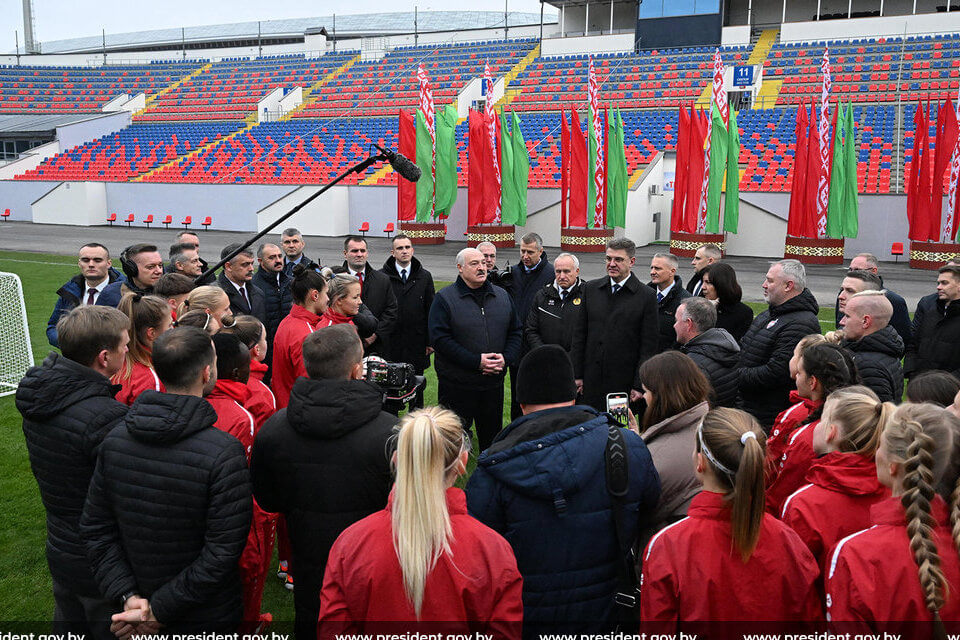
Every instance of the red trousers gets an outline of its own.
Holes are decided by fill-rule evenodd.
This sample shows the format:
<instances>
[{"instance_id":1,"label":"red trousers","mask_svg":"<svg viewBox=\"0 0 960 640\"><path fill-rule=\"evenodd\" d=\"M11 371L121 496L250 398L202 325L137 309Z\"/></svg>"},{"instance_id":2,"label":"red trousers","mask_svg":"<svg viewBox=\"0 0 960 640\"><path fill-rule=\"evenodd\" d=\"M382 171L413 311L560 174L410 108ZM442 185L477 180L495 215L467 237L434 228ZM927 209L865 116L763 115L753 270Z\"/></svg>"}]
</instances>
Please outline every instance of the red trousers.
<instances>
[{"instance_id":1,"label":"red trousers","mask_svg":"<svg viewBox=\"0 0 960 640\"><path fill-rule=\"evenodd\" d=\"M241 555L239 565L244 605L243 628L245 633L252 633L259 623L260 611L265 580L270 569L276 529L277 515L262 510L254 499L253 510L253 517L246 545Z\"/></svg>"}]
</instances>

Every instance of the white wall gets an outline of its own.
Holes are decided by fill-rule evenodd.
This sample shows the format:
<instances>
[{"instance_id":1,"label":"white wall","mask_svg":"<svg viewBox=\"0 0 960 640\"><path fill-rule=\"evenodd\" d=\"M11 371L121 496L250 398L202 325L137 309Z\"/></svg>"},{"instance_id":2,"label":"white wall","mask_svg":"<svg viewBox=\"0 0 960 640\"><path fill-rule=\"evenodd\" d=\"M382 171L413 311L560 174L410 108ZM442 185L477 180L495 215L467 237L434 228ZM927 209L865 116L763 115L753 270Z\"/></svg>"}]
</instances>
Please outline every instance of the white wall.
<instances>
[{"instance_id":1,"label":"white wall","mask_svg":"<svg viewBox=\"0 0 960 640\"><path fill-rule=\"evenodd\" d=\"M483 90L483 76L482 75L472 79L459 93L457 100L458 117L468 117L470 107L473 102L478 100L485 99L485 94ZM492 98L495 103L501 100L504 94L505 79L501 76L495 80L492 92Z\"/></svg>"},{"instance_id":2,"label":"white wall","mask_svg":"<svg viewBox=\"0 0 960 640\"><path fill-rule=\"evenodd\" d=\"M729 255L740 256L763 257L777 258L783 256L787 224L786 220L770 213L742 199L740 200L738 234L726 234L726 251Z\"/></svg>"},{"instance_id":3,"label":"white wall","mask_svg":"<svg viewBox=\"0 0 960 640\"><path fill-rule=\"evenodd\" d=\"M725 47L732 46L742 46L750 44L751 28L748 26L732 26L722 28L721 44Z\"/></svg>"},{"instance_id":4,"label":"white wall","mask_svg":"<svg viewBox=\"0 0 960 640\"><path fill-rule=\"evenodd\" d=\"M116 96L101 107L101 111L105 113L110 113L122 110L123 105L131 100L130 94L123 93Z\"/></svg>"},{"instance_id":5,"label":"white wall","mask_svg":"<svg viewBox=\"0 0 960 640\"><path fill-rule=\"evenodd\" d=\"M265 122L264 113L265 108L269 113L269 117L273 118L280 109L280 101L283 96L283 87L278 87L271 91L258 102L256 109L258 122Z\"/></svg>"},{"instance_id":6,"label":"white wall","mask_svg":"<svg viewBox=\"0 0 960 640\"><path fill-rule=\"evenodd\" d=\"M67 182L61 184L32 204L32 219L34 223L86 226L105 224L107 213L107 203L105 183L100 182Z\"/></svg>"},{"instance_id":7,"label":"white wall","mask_svg":"<svg viewBox=\"0 0 960 640\"><path fill-rule=\"evenodd\" d=\"M98 138L118 131L131 124L131 113L127 111L121 111L100 116L93 116L89 119L57 127L56 136L59 141L62 150L67 150Z\"/></svg>"},{"instance_id":8,"label":"white wall","mask_svg":"<svg viewBox=\"0 0 960 640\"><path fill-rule=\"evenodd\" d=\"M955 32L960 31L960 12L930 14L853 19L797 22L781 25L780 42L805 41L820 41L834 39L846 39L863 37L917 35L932 33Z\"/></svg>"},{"instance_id":9,"label":"white wall","mask_svg":"<svg viewBox=\"0 0 960 640\"><path fill-rule=\"evenodd\" d=\"M59 142L55 139L54 141L35 147L21 154L20 158L16 160L0 166L0 180L12 180L15 176L37 167L46 159L52 157L60 152ZM6 203L3 208L7 208Z\"/></svg>"},{"instance_id":10,"label":"white wall","mask_svg":"<svg viewBox=\"0 0 960 640\"><path fill-rule=\"evenodd\" d=\"M279 104L279 108L282 113L285 114L300 105L303 101L303 88L298 86L293 88L287 95L280 99Z\"/></svg>"},{"instance_id":11,"label":"white wall","mask_svg":"<svg viewBox=\"0 0 960 640\"><path fill-rule=\"evenodd\" d=\"M540 57L571 55L578 55L592 53L633 52L635 37L633 33L607 35L544 39L541 45Z\"/></svg>"},{"instance_id":12,"label":"white wall","mask_svg":"<svg viewBox=\"0 0 960 640\"><path fill-rule=\"evenodd\" d=\"M657 240L666 240L669 236L669 213L671 202L670 197L663 194L665 163L663 153L659 153L647 168L642 178L634 188L628 192L626 216L626 226L623 234L639 245L645 245ZM657 237L655 214L660 215L660 238ZM659 185L660 195L650 195L650 188L654 185Z\"/></svg>"},{"instance_id":13,"label":"white wall","mask_svg":"<svg viewBox=\"0 0 960 640\"><path fill-rule=\"evenodd\" d=\"M296 227L306 235L329 236L342 236L351 233L349 210L349 187L332 187L324 194L311 202L283 223L283 227ZM321 188L317 186L301 187L268 205L258 210L256 220L257 230L261 231L282 215L302 202Z\"/></svg>"},{"instance_id":14,"label":"white wall","mask_svg":"<svg viewBox=\"0 0 960 640\"><path fill-rule=\"evenodd\" d=\"M146 97L145 93L139 93L122 105L122 110L130 112L132 114L144 109L146 105Z\"/></svg>"}]
</instances>

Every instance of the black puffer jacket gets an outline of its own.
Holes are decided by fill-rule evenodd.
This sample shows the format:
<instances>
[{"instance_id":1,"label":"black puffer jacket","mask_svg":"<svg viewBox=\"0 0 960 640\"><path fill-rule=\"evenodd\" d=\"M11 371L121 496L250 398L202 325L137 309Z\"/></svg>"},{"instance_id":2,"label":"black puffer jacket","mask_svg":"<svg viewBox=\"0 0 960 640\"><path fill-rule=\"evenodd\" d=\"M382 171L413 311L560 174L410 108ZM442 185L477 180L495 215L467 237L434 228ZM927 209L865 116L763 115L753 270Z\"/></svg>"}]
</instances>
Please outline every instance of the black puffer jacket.
<instances>
[{"instance_id":1,"label":"black puffer jacket","mask_svg":"<svg viewBox=\"0 0 960 640\"><path fill-rule=\"evenodd\" d=\"M715 406L735 408L737 404L738 388L738 374L737 367L740 354L740 347L730 333L723 329L711 328L691 340L681 347L680 351L690 356L707 377L713 388L715 396Z\"/></svg>"},{"instance_id":2,"label":"black puffer jacket","mask_svg":"<svg viewBox=\"0 0 960 640\"><path fill-rule=\"evenodd\" d=\"M893 325L888 325L879 331L856 341L844 341L842 345L851 352L863 383L877 394L881 401L898 403L902 400L904 378L900 360L904 352L904 343Z\"/></svg>"},{"instance_id":3,"label":"black puffer jacket","mask_svg":"<svg viewBox=\"0 0 960 640\"><path fill-rule=\"evenodd\" d=\"M131 406L125 420L104 439L82 517L80 531L103 595L114 600L131 590L150 600L152 610L167 632L235 631L243 614L238 562L247 538L252 512L251 491L244 448L236 438L213 427L217 414L206 400L198 397L146 391Z\"/></svg>"},{"instance_id":4,"label":"black puffer jacket","mask_svg":"<svg viewBox=\"0 0 960 640\"><path fill-rule=\"evenodd\" d=\"M912 323L912 338L907 346L904 361L904 375L908 378L928 370L937 369L960 375L960 302L954 302L948 305L934 294L923 297L919 302Z\"/></svg>"},{"instance_id":5,"label":"black puffer jacket","mask_svg":"<svg viewBox=\"0 0 960 640\"><path fill-rule=\"evenodd\" d=\"M261 266L252 278L252 283L263 293L265 314L265 325L268 337L268 342L272 344L272 340L281 321L288 315L292 305L292 292L289 286L293 279L282 270L276 274L266 271Z\"/></svg>"},{"instance_id":6,"label":"black puffer jacket","mask_svg":"<svg viewBox=\"0 0 960 640\"><path fill-rule=\"evenodd\" d=\"M379 388L369 382L356 380L315 380L300 377L294 384L288 406L267 420L256 437L252 452L251 471L255 496L263 510L285 514L291 544L296 585L297 635L311 630L315 636L320 591L329 550L340 533L353 523L385 507L392 482L387 444L398 418L381 410L383 396ZM301 619L308 610L313 620Z\"/></svg>"},{"instance_id":7,"label":"black puffer jacket","mask_svg":"<svg viewBox=\"0 0 960 640\"><path fill-rule=\"evenodd\" d=\"M681 276L674 276L674 285L663 299L658 301L658 327L659 335L657 353L677 348L676 335L674 327L676 311L685 298L692 297L690 293L683 288ZM651 281L646 284L658 295L658 289Z\"/></svg>"},{"instance_id":8,"label":"black puffer jacket","mask_svg":"<svg viewBox=\"0 0 960 640\"><path fill-rule=\"evenodd\" d=\"M739 364L739 388L743 409L754 415L763 427L769 427L779 413L789 406L789 393L795 386L789 372L789 363L796 345L804 336L821 332L817 314L820 308L810 290L806 289L800 294L778 306L772 306L757 316L741 342L741 354Z\"/></svg>"},{"instance_id":9,"label":"black puffer jacket","mask_svg":"<svg viewBox=\"0 0 960 640\"><path fill-rule=\"evenodd\" d=\"M127 407L113 398L116 389L106 377L57 353L51 353L41 365L30 369L20 383L16 395L16 405L23 417L23 428L32 469L38 484L46 513L47 542L46 552L52 577L82 596L98 597L100 593L79 535L79 522L100 444L106 434L121 421L127 412Z\"/></svg>"}]
</instances>

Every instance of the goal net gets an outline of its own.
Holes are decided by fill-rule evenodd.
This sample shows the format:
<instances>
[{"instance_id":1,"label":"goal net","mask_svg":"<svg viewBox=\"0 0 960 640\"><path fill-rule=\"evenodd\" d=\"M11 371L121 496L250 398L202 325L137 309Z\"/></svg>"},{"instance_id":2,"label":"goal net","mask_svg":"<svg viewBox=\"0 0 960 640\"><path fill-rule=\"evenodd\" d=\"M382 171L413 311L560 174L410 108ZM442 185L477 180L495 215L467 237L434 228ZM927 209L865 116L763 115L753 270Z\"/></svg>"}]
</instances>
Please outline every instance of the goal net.
<instances>
[{"instance_id":1,"label":"goal net","mask_svg":"<svg viewBox=\"0 0 960 640\"><path fill-rule=\"evenodd\" d=\"M25 303L21 282L18 276L12 273L0 272L0 397L14 393L26 370L34 365L34 361L29 333Z\"/></svg>"}]
</instances>

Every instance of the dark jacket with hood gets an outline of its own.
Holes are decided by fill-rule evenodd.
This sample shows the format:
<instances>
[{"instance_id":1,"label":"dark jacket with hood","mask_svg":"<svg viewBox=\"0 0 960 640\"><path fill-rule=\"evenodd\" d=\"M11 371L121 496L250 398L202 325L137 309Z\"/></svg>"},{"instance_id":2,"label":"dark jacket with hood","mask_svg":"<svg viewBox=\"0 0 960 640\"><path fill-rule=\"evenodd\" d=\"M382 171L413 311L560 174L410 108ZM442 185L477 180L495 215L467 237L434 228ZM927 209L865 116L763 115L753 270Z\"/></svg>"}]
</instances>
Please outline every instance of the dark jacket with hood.
<instances>
[{"instance_id":1,"label":"dark jacket with hood","mask_svg":"<svg viewBox=\"0 0 960 640\"><path fill-rule=\"evenodd\" d=\"M752 414L765 429L771 425L778 414L789 406L789 392L796 387L789 373L789 361L798 342L807 335L821 333L817 315L820 307L809 289L805 289L800 294L777 306L771 306L756 317L741 343L741 353L739 363L739 389L743 409Z\"/></svg>"},{"instance_id":2,"label":"dark jacket with hood","mask_svg":"<svg viewBox=\"0 0 960 640\"><path fill-rule=\"evenodd\" d=\"M381 410L384 395L376 385L362 380L315 380L301 377L294 384L288 405L265 422L254 442L251 461L251 473L255 498L265 511L282 513L286 519L295 567L297 619L298 631L305 622L315 627L319 608L319 594L329 551L335 540L348 526L385 507L392 482L387 444L398 418ZM306 621L300 619L303 610L312 610L313 620Z\"/></svg>"},{"instance_id":3,"label":"dark jacket with hood","mask_svg":"<svg viewBox=\"0 0 960 640\"><path fill-rule=\"evenodd\" d=\"M251 493L244 446L234 437L213 427L218 417L209 403L201 397L146 391L133 403L124 421L104 438L79 528L103 596L116 600L131 590L148 599L156 617L170 633L205 631L234 632L243 614L238 564L248 535L252 511Z\"/></svg>"},{"instance_id":4,"label":"dark jacket with hood","mask_svg":"<svg viewBox=\"0 0 960 640\"><path fill-rule=\"evenodd\" d=\"M57 353L51 353L41 365L30 369L20 382L16 394L16 405L23 417L23 428L32 470L37 481L46 513L46 554L52 577L79 595L98 598L100 594L79 533L79 523L100 445L105 435L119 423L127 413L127 407L113 398L116 389L106 377Z\"/></svg>"},{"instance_id":5,"label":"dark jacket with hood","mask_svg":"<svg viewBox=\"0 0 960 640\"><path fill-rule=\"evenodd\" d=\"M684 287L680 276L674 276L674 285L663 299L658 302L658 324L659 336L657 353L677 348L676 335L674 328L676 310L685 298L692 296ZM654 292L656 297L659 292L655 284L648 282L647 284Z\"/></svg>"},{"instance_id":6,"label":"dark jacket with hood","mask_svg":"<svg viewBox=\"0 0 960 640\"><path fill-rule=\"evenodd\" d=\"M288 315L292 306L292 292L290 285L293 279L282 270L275 274L265 270L261 266L254 275L251 282L263 295L263 302L265 318L264 322L268 338L268 343L272 344L273 338L281 321Z\"/></svg>"},{"instance_id":7,"label":"dark jacket with hood","mask_svg":"<svg viewBox=\"0 0 960 640\"><path fill-rule=\"evenodd\" d=\"M950 372L960 377L960 302L954 302L948 305L934 294L923 298L919 301L913 320L912 337L907 346L904 361L904 375L908 378L928 370L938 369Z\"/></svg>"},{"instance_id":8,"label":"dark jacket with hood","mask_svg":"<svg viewBox=\"0 0 960 640\"><path fill-rule=\"evenodd\" d=\"M738 374L737 367L740 355L740 348L733 336L725 330L713 327L707 330L680 347L680 351L690 356L707 377L714 391L714 406L736 408L738 393Z\"/></svg>"},{"instance_id":9,"label":"dark jacket with hood","mask_svg":"<svg viewBox=\"0 0 960 640\"><path fill-rule=\"evenodd\" d=\"M81 305L86 293L86 283L82 274L78 274L65 283L57 292L58 299L47 324L46 334L49 342L53 347L58 347L56 325L61 317L74 308ZM108 270L108 284L104 291L113 283L125 280L123 274L111 266Z\"/></svg>"},{"instance_id":10,"label":"dark jacket with hood","mask_svg":"<svg viewBox=\"0 0 960 640\"><path fill-rule=\"evenodd\" d=\"M397 319L390 333L385 337L387 346L386 356L389 361L411 363L419 372L429 367L429 357L425 354L428 343L428 322L429 312L435 296L435 289L432 274L422 267L421 263L416 257L412 257L405 284L396 268L396 259L392 256L386 260L381 270L389 279L398 307Z\"/></svg>"},{"instance_id":11,"label":"dark jacket with hood","mask_svg":"<svg viewBox=\"0 0 960 640\"><path fill-rule=\"evenodd\" d=\"M153 287L139 288L132 279L116 280L104 288L97 300L96 305L108 306L116 308L119 304L123 296L128 293L138 293L142 295L148 295L153 293Z\"/></svg>"},{"instance_id":12,"label":"dark jacket with hood","mask_svg":"<svg viewBox=\"0 0 960 640\"><path fill-rule=\"evenodd\" d=\"M525 320L524 331L525 344L531 349L547 344L557 344L570 353L572 347L573 335L582 306L582 291L583 281L578 278L576 283L569 289L566 298L562 301L559 291L553 282L543 287L535 295L531 309Z\"/></svg>"},{"instance_id":13,"label":"dark jacket with hood","mask_svg":"<svg viewBox=\"0 0 960 640\"><path fill-rule=\"evenodd\" d=\"M888 325L881 330L855 341L844 341L842 346L850 351L864 385L873 390L883 402L893 402L898 403L902 400L904 379L900 361L904 352L904 345L902 339L893 326Z\"/></svg>"},{"instance_id":14,"label":"dark jacket with hood","mask_svg":"<svg viewBox=\"0 0 960 640\"><path fill-rule=\"evenodd\" d=\"M905 299L898 294L890 290L884 289L885 296L891 304L893 308L893 314L889 323L900 336L905 345L909 343L912 331L910 318L907 305ZM839 302L835 307L835 318L836 326L840 328L840 321L844 315L839 308ZM883 285L883 280L880 276L881 288ZM839 292L837 297L839 300Z\"/></svg>"},{"instance_id":15,"label":"dark jacket with hood","mask_svg":"<svg viewBox=\"0 0 960 640\"><path fill-rule=\"evenodd\" d=\"M544 250L537 265L529 273L521 261L510 267L500 275L497 284L508 291L513 300L517 310L518 316L522 326L526 321L527 317L534 305L534 299L538 292L555 279L554 267L548 260L546 251ZM525 349L531 346L525 344Z\"/></svg>"},{"instance_id":16,"label":"dark jacket with hood","mask_svg":"<svg viewBox=\"0 0 960 640\"><path fill-rule=\"evenodd\" d=\"M608 437L608 417L587 406L575 406L539 411L517 419L498 434L490 448L479 456L476 468L466 487L469 513L504 536L512 546L523 578L524 637L562 629L567 633L584 633L611 629L616 621L613 596L617 587L618 544L615 537L611 501L606 484L605 450ZM632 540L658 503L661 486L649 452L640 437L629 431L623 433L628 450L629 491L624 501L626 537Z\"/></svg>"}]
</instances>

